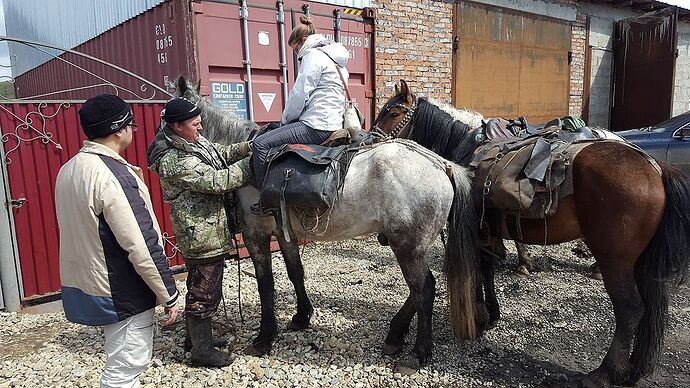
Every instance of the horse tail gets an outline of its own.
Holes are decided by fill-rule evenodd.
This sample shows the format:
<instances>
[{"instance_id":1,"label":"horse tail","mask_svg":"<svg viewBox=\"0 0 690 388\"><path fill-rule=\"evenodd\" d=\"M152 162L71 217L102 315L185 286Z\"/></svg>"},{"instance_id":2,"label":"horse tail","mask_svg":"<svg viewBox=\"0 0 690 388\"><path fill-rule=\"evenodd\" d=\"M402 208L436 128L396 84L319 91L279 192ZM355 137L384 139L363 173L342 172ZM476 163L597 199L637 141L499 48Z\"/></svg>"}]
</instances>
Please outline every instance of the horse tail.
<instances>
[{"instance_id":1,"label":"horse tail","mask_svg":"<svg viewBox=\"0 0 690 388\"><path fill-rule=\"evenodd\" d=\"M460 339L477 337L477 330L475 322L476 310L476 284L478 284L479 268L479 256L477 250L477 231L478 225L471 187L471 181L466 171L461 167L453 166L451 179L454 189L454 197L448 218L448 240L446 247L444 269L446 276L450 310L450 320L455 336Z\"/></svg>"},{"instance_id":2,"label":"horse tail","mask_svg":"<svg viewBox=\"0 0 690 388\"><path fill-rule=\"evenodd\" d=\"M653 371L663 346L664 334L668 311L668 301L667 282L677 285L686 279L690 260L690 207L687 202L690 197L690 180L684 174L664 163L660 163L666 200L665 207L661 222L652 239L638 260L634 269L637 288L644 306L644 312L636 332L634 347L631 357L632 368L631 381L635 381Z\"/></svg>"}]
</instances>

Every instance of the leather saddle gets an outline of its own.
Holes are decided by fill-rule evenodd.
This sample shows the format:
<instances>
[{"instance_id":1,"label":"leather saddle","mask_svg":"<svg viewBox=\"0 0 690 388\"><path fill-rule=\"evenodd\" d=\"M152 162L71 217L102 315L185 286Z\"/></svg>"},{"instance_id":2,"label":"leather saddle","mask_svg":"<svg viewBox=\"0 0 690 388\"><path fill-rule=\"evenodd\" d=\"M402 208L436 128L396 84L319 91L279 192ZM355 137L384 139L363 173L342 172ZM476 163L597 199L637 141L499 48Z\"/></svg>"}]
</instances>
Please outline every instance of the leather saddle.
<instances>
[{"instance_id":1,"label":"leather saddle","mask_svg":"<svg viewBox=\"0 0 690 388\"><path fill-rule=\"evenodd\" d=\"M581 120L567 117L553 120L542 126L532 126L521 116L516 120L490 119L483 124L484 141L475 151L470 167L475 170L474 183L476 200L484 207L497 208L506 213L525 218L542 219L554 214L557 209L559 199L572 192L572 185L569 179L573 159L583 147L599 139Z\"/></svg>"},{"instance_id":2,"label":"leather saddle","mask_svg":"<svg viewBox=\"0 0 690 388\"><path fill-rule=\"evenodd\" d=\"M482 122L483 135L485 139L491 141L497 141L510 142L526 138L531 136L556 137L563 141L570 142L581 140L599 138L596 134L579 119L568 116L554 119L542 125L533 125L529 124L523 115L515 119L492 118Z\"/></svg>"},{"instance_id":3,"label":"leather saddle","mask_svg":"<svg viewBox=\"0 0 690 388\"><path fill-rule=\"evenodd\" d=\"M342 129L336 131L320 145L288 144L272 148L269 152L266 161L268 168L260 192L259 206L265 211L276 213L279 217L278 224L282 227L285 238L289 241L287 209L291 207L296 208L329 209L337 199L352 159L361 146L372 144L375 139L372 135L359 129Z\"/></svg>"}]
</instances>

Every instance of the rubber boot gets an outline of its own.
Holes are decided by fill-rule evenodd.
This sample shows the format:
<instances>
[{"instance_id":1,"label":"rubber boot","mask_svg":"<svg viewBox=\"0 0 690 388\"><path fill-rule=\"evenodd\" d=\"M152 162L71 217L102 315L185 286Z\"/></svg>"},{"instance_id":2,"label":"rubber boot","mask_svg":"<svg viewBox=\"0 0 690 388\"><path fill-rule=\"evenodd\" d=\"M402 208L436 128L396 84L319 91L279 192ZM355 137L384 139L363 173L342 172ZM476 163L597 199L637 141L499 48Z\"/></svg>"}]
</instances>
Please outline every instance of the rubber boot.
<instances>
[{"instance_id":1,"label":"rubber boot","mask_svg":"<svg viewBox=\"0 0 690 388\"><path fill-rule=\"evenodd\" d=\"M184 351L189 353L192 349L192 342L190 334L189 322L186 318L185 322L186 324L186 331L184 343ZM212 346L215 348L223 348L227 346L228 342L227 338L221 337L222 338L212 339Z\"/></svg>"},{"instance_id":2,"label":"rubber boot","mask_svg":"<svg viewBox=\"0 0 690 388\"><path fill-rule=\"evenodd\" d=\"M191 362L192 366L214 367L222 367L230 365L234 359L228 353L218 350L213 347L213 342L211 334L211 318L200 319L187 317L189 330L192 343L191 356Z\"/></svg>"}]
</instances>

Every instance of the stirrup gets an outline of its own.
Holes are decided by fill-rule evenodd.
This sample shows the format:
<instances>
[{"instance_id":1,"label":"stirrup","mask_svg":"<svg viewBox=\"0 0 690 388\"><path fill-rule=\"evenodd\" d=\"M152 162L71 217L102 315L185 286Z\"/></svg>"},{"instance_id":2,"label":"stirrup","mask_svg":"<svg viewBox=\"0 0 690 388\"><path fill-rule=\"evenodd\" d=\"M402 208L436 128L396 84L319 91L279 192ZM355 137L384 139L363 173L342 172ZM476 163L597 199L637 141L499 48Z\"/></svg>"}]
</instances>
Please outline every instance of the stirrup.
<instances>
[{"instance_id":1,"label":"stirrup","mask_svg":"<svg viewBox=\"0 0 690 388\"><path fill-rule=\"evenodd\" d=\"M253 215L260 216L270 216L275 214L277 209L266 209L262 207L260 202L258 202L251 205L250 206L250 211Z\"/></svg>"}]
</instances>

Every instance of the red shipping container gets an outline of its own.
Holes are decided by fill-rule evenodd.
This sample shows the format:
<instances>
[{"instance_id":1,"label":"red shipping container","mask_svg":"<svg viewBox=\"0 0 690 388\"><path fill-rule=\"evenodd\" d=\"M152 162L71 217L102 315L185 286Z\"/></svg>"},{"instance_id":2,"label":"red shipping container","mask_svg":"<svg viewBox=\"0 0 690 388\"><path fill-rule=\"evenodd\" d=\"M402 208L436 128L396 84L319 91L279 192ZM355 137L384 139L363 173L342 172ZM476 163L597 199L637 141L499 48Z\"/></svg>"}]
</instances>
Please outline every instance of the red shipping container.
<instances>
[{"instance_id":1,"label":"red shipping container","mask_svg":"<svg viewBox=\"0 0 690 388\"><path fill-rule=\"evenodd\" d=\"M247 7L247 32L243 31L239 3L232 1L217 2L210 1L169 0L73 49L119 66L165 88L181 74L201 82L201 91L216 103L234 109L237 115L248 118L250 109L256 122L279 121L285 99L284 91L289 90L295 74L294 55L283 38L281 41L276 4L273 0L252 0ZM67 53L17 77L15 84L17 96L26 99L83 100L97 93L112 92L119 88L119 95L128 100L167 100L168 95L142 84L127 74L70 53ZM374 63L374 19L349 14L371 14L367 11L351 10L328 4L287 0L284 5L285 33L287 37L307 5L318 32L331 37L337 37L350 51L350 60L347 67L350 73L349 89L370 124L374 112L375 90ZM248 42L248 53L243 50L243 38L245 34ZM281 61L281 44L285 47L286 59ZM247 72L245 63L250 58L251 71ZM281 64L286 67L287 79L283 76ZM92 85L102 85L95 88L85 88ZM64 61L75 63L76 67Z\"/></svg>"}]
</instances>

